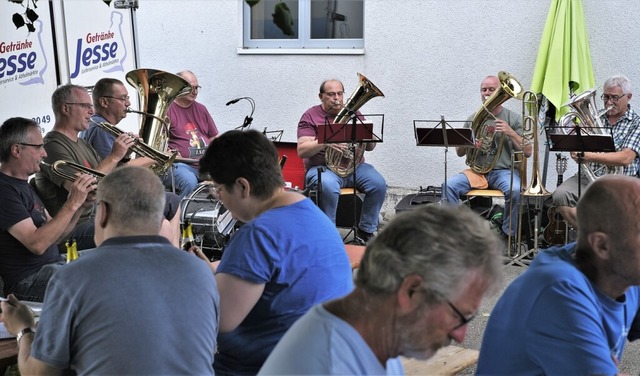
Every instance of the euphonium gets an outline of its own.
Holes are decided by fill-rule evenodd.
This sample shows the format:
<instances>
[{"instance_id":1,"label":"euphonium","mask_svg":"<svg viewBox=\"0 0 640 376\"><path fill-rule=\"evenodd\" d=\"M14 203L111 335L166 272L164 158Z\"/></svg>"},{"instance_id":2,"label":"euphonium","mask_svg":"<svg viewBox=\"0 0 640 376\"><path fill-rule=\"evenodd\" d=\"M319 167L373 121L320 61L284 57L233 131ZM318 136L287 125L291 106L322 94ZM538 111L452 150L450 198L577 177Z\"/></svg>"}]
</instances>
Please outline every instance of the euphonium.
<instances>
[{"instance_id":1,"label":"euphonium","mask_svg":"<svg viewBox=\"0 0 640 376\"><path fill-rule=\"evenodd\" d=\"M135 143L129 148L136 153L136 155L150 158L158 164L152 168L156 173L161 175L165 173L168 168L172 165L177 155L175 151L169 154L158 151L146 144L137 137ZM115 137L117 137L125 132L113 125L107 122L94 123L99 127Z\"/></svg>"},{"instance_id":2,"label":"euphonium","mask_svg":"<svg viewBox=\"0 0 640 376\"><path fill-rule=\"evenodd\" d=\"M595 88L584 92L572 98L564 105L572 107L572 111L562 116L558 122L558 129L565 134L569 134L574 126L575 119L579 120L581 124L579 128L587 133L586 138L589 134L596 135L606 135L610 134L605 132L607 129L601 120L601 116L605 115L613 106L608 107L600 112L597 109L595 97L596 93ZM592 182L601 175L608 174L622 174L623 170L622 166L611 166L603 165L599 171L604 170L602 174L598 174L592 170L589 165L583 163L581 169L587 179Z\"/></svg>"},{"instance_id":3,"label":"euphonium","mask_svg":"<svg viewBox=\"0 0 640 376\"><path fill-rule=\"evenodd\" d=\"M126 79L129 84L137 89L141 104L140 111L129 110L143 115L140 128L138 133L143 142L152 149L163 152L167 150L170 124L169 119L165 117L169 105L175 98L189 93L193 89L188 81L174 74L154 69L137 69L126 73ZM163 161L157 161L160 165L156 171L163 174L172 164L178 152L172 152L170 159L166 154L156 155Z\"/></svg>"},{"instance_id":4,"label":"euphonium","mask_svg":"<svg viewBox=\"0 0 640 376\"><path fill-rule=\"evenodd\" d=\"M342 109L338 113L333 122L335 124L346 124L350 119L349 114L356 111L372 98L385 95L378 88L363 75L358 72L359 81L359 85L349 98ZM341 177L345 177L353 173L356 167L362 160L364 153L364 145L357 145L355 149L355 156L350 150L340 151L330 147L325 150L325 160L327 167L337 175Z\"/></svg>"},{"instance_id":5,"label":"euphonium","mask_svg":"<svg viewBox=\"0 0 640 376\"><path fill-rule=\"evenodd\" d=\"M71 182L75 181L77 177L76 174L79 173L88 174L94 176L98 182L103 178L104 178L105 174L99 171L88 168L76 163L62 160L59 160L51 164L50 164L41 160L40 164L48 168L55 174L61 178Z\"/></svg>"},{"instance_id":6,"label":"euphonium","mask_svg":"<svg viewBox=\"0 0 640 376\"><path fill-rule=\"evenodd\" d=\"M466 164L474 171L480 174L484 174L492 170L498 162L503 146L505 138L500 136L498 143L494 148L494 144L495 132L488 127L489 123L484 123L489 116L495 119L492 111L503 103L512 98L520 99L523 91L522 85L512 76L508 72L500 71L498 76L501 86L488 98L484 102L481 107L475 114L472 120L471 127L477 144L476 147L467 151ZM494 152L493 157L489 154Z\"/></svg>"}]
</instances>

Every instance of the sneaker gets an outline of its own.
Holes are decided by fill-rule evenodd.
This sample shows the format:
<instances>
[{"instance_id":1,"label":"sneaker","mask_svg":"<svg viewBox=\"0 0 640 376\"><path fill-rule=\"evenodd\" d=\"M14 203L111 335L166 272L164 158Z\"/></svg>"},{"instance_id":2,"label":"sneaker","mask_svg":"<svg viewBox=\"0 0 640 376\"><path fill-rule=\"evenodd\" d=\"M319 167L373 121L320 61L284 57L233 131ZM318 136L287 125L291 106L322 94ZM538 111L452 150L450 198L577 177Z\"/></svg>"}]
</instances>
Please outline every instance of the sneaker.
<instances>
[{"instance_id":1,"label":"sneaker","mask_svg":"<svg viewBox=\"0 0 640 376\"><path fill-rule=\"evenodd\" d=\"M369 233L364 231L357 227L355 237L356 238L361 241L363 246L364 245L366 244L374 237L374 233Z\"/></svg>"}]
</instances>

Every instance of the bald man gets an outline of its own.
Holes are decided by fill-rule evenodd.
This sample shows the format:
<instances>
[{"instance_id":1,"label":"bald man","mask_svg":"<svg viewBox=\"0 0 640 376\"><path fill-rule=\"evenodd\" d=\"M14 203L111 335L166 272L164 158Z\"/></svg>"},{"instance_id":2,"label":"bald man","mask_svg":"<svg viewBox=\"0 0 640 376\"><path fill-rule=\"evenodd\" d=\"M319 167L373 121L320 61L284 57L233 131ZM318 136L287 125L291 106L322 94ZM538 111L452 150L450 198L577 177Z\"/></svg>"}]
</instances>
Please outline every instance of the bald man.
<instances>
[{"instance_id":1,"label":"bald man","mask_svg":"<svg viewBox=\"0 0 640 376\"><path fill-rule=\"evenodd\" d=\"M626 176L610 175L598 179L588 187L577 205L578 242L547 249L539 254L529 268L509 286L494 308L485 331L477 370L478 374L618 374L617 366L627 339L632 341L640 337L640 316L637 319L640 303L640 179Z\"/></svg>"}]
</instances>

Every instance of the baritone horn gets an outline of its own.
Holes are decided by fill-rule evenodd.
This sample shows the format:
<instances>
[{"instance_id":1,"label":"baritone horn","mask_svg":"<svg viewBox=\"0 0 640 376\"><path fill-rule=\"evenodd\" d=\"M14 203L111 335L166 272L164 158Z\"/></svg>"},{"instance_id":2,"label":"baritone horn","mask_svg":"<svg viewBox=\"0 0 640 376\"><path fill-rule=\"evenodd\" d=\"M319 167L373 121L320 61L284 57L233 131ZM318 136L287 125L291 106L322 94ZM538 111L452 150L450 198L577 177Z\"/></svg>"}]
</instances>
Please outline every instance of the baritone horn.
<instances>
[{"instance_id":1,"label":"baritone horn","mask_svg":"<svg viewBox=\"0 0 640 376\"><path fill-rule=\"evenodd\" d=\"M169 105L175 98L190 93L192 88L188 81L174 74L155 69L137 69L127 73L125 77L128 83L137 89L141 105L140 111L128 110L142 115L141 125L138 133L144 144L161 153L152 153L158 165L155 171L160 174L164 174L171 166L177 155L176 151L165 154L168 144L170 122L166 115Z\"/></svg>"},{"instance_id":2,"label":"baritone horn","mask_svg":"<svg viewBox=\"0 0 640 376\"><path fill-rule=\"evenodd\" d=\"M494 168L498 161L505 141L505 137L499 137L498 143L494 149L495 129L489 127L490 124L485 122L488 117L496 118L491 112L503 103L512 98L521 99L523 88L519 81L506 71L501 71L497 74L501 85L492 95L485 100L481 107L474 115L471 126L474 136L478 145L474 148L467 151L466 164L475 172L479 174L486 174ZM495 154L491 155L494 150Z\"/></svg>"},{"instance_id":3,"label":"baritone horn","mask_svg":"<svg viewBox=\"0 0 640 376\"><path fill-rule=\"evenodd\" d=\"M372 98L379 96L385 97L382 91L378 88L362 74L358 72L359 81L359 85L333 120L333 124L346 124L350 119L350 114L356 111ZM325 152L325 160L327 167L337 175L341 177L345 177L353 173L356 167L362 160L364 153L364 146L360 144L356 146L354 154L351 150L338 151L332 148L327 148Z\"/></svg>"},{"instance_id":4,"label":"baritone horn","mask_svg":"<svg viewBox=\"0 0 640 376\"><path fill-rule=\"evenodd\" d=\"M51 164L43 161L40 162L40 165L50 169L53 173L59 177L71 182L75 181L77 177L76 174L80 173L92 175L98 182L105 177L105 174L99 171L85 167L79 164L69 161L59 160Z\"/></svg>"},{"instance_id":5,"label":"baritone horn","mask_svg":"<svg viewBox=\"0 0 640 376\"><path fill-rule=\"evenodd\" d=\"M561 117L558 123L558 128L562 134L571 134L575 119L580 120L580 125L579 129L587 133L586 138L589 135L610 135L611 133L607 132L608 128L602 123L601 117L609 111L614 106L612 105L599 112L597 109L595 97L596 93L595 88L584 92L572 98L564 105L569 106L572 110ZM599 177L591 168L589 164L581 163L581 169L588 181L592 182ZM604 174L623 174L623 166L612 166L602 165L601 170L604 170Z\"/></svg>"}]
</instances>

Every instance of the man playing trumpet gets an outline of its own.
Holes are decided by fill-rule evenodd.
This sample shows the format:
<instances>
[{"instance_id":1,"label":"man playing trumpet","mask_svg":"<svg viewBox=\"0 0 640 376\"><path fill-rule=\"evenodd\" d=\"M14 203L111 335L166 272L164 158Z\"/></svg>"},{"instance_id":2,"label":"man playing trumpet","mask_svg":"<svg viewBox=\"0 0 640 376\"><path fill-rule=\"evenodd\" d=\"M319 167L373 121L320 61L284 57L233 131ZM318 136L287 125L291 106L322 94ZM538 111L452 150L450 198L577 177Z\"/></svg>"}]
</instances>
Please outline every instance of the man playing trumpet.
<instances>
[{"instance_id":1,"label":"man playing trumpet","mask_svg":"<svg viewBox=\"0 0 640 376\"><path fill-rule=\"evenodd\" d=\"M43 147L42 135L37 124L29 119L16 117L6 120L0 127L0 248L0 276L4 283L4 297L11 293L21 300L42 301L49 277L64 264L56 243L68 237L86 207L87 195L96 188L96 178L87 174L80 174L74 182L69 184L69 191L64 202L53 217L49 213L40 199L28 182L28 177L40 170L40 162L47 154Z\"/></svg>"}]
</instances>

